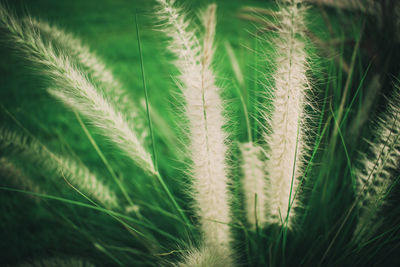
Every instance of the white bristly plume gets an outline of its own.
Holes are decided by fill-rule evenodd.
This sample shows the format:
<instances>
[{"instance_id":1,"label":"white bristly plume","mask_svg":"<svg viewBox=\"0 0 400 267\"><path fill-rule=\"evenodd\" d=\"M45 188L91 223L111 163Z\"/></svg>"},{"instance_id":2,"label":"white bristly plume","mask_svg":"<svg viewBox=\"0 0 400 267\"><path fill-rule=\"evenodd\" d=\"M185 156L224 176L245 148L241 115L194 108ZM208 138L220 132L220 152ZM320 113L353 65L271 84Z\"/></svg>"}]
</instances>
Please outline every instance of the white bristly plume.
<instances>
[{"instance_id":1,"label":"white bristly plume","mask_svg":"<svg viewBox=\"0 0 400 267\"><path fill-rule=\"evenodd\" d=\"M8 13L5 8L0 5L0 26L8 36L8 40L14 44L14 48L26 54L26 58L36 65L40 73L52 80L53 89L48 90L51 94L82 114L90 120L100 131L104 136L109 138L113 142L144 170L151 173L155 173L154 165L150 155L141 142L139 137L140 135L129 126L124 115L116 110L114 106L102 95L82 72L80 72L68 55L54 48L52 44L44 40L39 30L29 18L21 22Z\"/></svg>"},{"instance_id":2,"label":"white bristly plume","mask_svg":"<svg viewBox=\"0 0 400 267\"><path fill-rule=\"evenodd\" d=\"M204 237L204 246L215 250L226 258L231 258L225 256L231 254L231 239L230 228L228 224L231 220L230 215L230 206L228 194L228 183L226 158L227 150L226 141L227 135L222 129L225 122L219 88L215 84L215 78L211 69L211 65L214 51L213 46L216 22L215 13L217 5L210 5L203 14L202 19L205 30L202 47L194 32L189 29L189 22L180 11L172 5L173 1L158 0L160 9L158 14L165 23L165 31L171 39L170 50L177 56L176 65L180 72L180 79L183 96L186 102L185 111L189 126L189 151L192 162L191 172L192 176L192 193L195 203L195 210L199 219ZM231 265L228 261L225 265Z\"/></svg>"},{"instance_id":3,"label":"white bristly plume","mask_svg":"<svg viewBox=\"0 0 400 267\"><path fill-rule=\"evenodd\" d=\"M243 179L243 186L247 219L253 229L257 225L262 226L266 223L265 220L266 216L265 209L265 199L266 179L264 171L264 162L260 158L262 153L261 147L251 142L240 144L240 148L242 155L242 171L244 176Z\"/></svg>"},{"instance_id":4,"label":"white bristly plume","mask_svg":"<svg viewBox=\"0 0 400 267\"><path fill-rule=\"evenodd\" d=\"M171 266L178 267L218 267L223 266L221 267L227 266L227 262L231 262L230 255L226 254L226 255L219 253L219 251L212 247L201 247L199 248L192 248L187 251L182 257L185 261L173 264Z\"/></svg>"},{"instance_id":5,"label":"white bristly plume","mask_svg":"<svg viewBox=\"0 0 400 267\"><path fill-rule=\"evenodd\" d=\"M3 128L0 128L0 149L9 149L11 153L23 157L27 160L42 167L46 170L57 174L65 179L84 193L95 199L109 208L118 208L118 201L113 191L104 184L82 164L74 161L67 157L62 157L53 153L40 143Z\"/></svg>"},{"instance_id":6,"label":"white bristly plume","mask_svg":"<svg viewBox=\"0 0 400 267\"><path fill-rule=\"evenodd\" d=\"M381 207L384 205L385 197L393 181L393 175L400 166L400 90L397 86L395 92L389 101L387 110L380 118L377 124L376 137L374 141L369 143L369 152L363 155L360 166L357 171L357 179L358 183L357 187L358 205L360 216L354 234L353 241L358 242L367 240L377 229L382 220L378 217Z\"/></svg>"},{"instance_id":7,"label":"white bristly plume","mask_svg":"<svg viewBox=\"0 0 400 267\"><path fill-rule=\"evenodd\" d=\"M81 40L77 38L72 34L64 31L54 25L51 25L44 21L37 20L32 18L27 18L26 20L39 30L43 37L47 38L54 43L56 47L72 58L88 73L91 79L98 83L104 93L104 97L111 102L116 109L126 116L130 126L131 124L140 136L141 142L147 137L147 128L145 122L138 109L139 105L133 100L120 83L97 55L90 51L89 47L83 44Z\"/></svg>"},{"instance_id":8,"label":"white bristly plume","mask_svg":"<svg viewBox=\"0 0 400 267\"><path fill-rule=\"evenodd\" d=\"M277 50L276 69L273 78L275 84L272 95L273 112L270 118L267 118L270 128L270 133L265 133L266 142L269 147L266 168L269 183L267 187L265 201L267 209L267 222L272 223L284 224L290 227L294 216L294 209L297 205L297 200L294 196L298 187L298 180L302 175L302 163L304 155L304 150L305 108L307 102L306 93L309 88L306 75L307 61L305 50L305 44L303 40L305 29L305 24L304 20L305 8L298 5L303 1L297 0L282 0L278 2L280 7L279 16L278 37L273 40ZM289 204L291 207L289 213Z\"/></svg>"}]
</instances>

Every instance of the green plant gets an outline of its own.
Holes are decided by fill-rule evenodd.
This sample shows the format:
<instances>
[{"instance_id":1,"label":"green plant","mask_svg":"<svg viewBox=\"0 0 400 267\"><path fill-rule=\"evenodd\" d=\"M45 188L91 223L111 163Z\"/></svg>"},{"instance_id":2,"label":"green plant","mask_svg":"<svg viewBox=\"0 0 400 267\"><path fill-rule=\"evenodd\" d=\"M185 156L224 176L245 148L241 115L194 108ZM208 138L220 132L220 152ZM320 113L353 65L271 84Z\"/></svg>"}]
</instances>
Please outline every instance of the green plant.
<instances>
[{"instance_id":1,"label":"green plant","mask_svg":"<svg viewBox=\"0 0 400 267\"><path fill-rule=\"evenodd\" d=\"M165 103L166 94L156 91L169 86L165 79L160 79L159 88L147 86L154 77L147 67L146 47L140 37L146 34L137 18L129 24L136 29L138 65L144 100L135 99L92 52L80 40L56 27L29 17L19 18L0 5L0 28L6 51L15 50L44 81L35 81L32 74L28 79L33 85L47 89L46 101L59 100L52 107L62 108L67 127L55 137L50 125L41 126L47 136L56 138L46 146L41 131L32 132L32 118L22 121L3 103L1 115L5 118L0 133L0 172L12 182L1 187L5 199L12 199L10 212L4 215L6 228L18 223L18 206L36 205L31 216L39 214L47 231L61 230L53 235L42 232L23 235L33 237L27 243L27 259L4 257L7 263L26 261L45 266L59 265L57 258L71 258L69 265L80 264L135 266L167 265L190 266L294 266L326 265L330 266L396 264L397 258L388 259L397 249L400 209L391 205L388 196L395 196L399 172L398 88L378 78L384 86L393 88L388 108L374 104L369 91L362 95L365 81L374 86L375 75L398 74L394 53L379 51L380 62L369 61L369 48L360 33L367 34L368 15L361 15L362 21L355 26L349 50L343 37L339 41L339 53L332 57L312 56L338 51L333 37L340 27L329 21L323 8L307 8L301 0L282 0L268 8L245 8L238 12L240 17L258 24L253 51L247 51L245 57L253 56L255 72L245 70L243 62L229 43L224 46L230 62L221 68L234 77L223 86L214 66L219 54L226 52L213 44L218 35L215 4L210 5L196 18L191 19L174 1L159 0L152 8L169 40L169 52L161 66L169 66L172 60L177 68L166 72L173 75L180 90L172 110L159 108L155 103ZM366 116L374 106L382 115L376 131L365 130ZM320 24L307 25L307 20L318 11L322 13ZM323 35L327 31L318 28L324 20L330 30L329 37ZM368 145L359 141L357 135L371 140ZM39 125L50 123L50 119L38 119ZM35 204L30 199L22 200L24 195L33 196ZM45 252L50 246L57 246L52 252ZM383 203L390 205L387 212Z\"/></svg>"}]
</instances>

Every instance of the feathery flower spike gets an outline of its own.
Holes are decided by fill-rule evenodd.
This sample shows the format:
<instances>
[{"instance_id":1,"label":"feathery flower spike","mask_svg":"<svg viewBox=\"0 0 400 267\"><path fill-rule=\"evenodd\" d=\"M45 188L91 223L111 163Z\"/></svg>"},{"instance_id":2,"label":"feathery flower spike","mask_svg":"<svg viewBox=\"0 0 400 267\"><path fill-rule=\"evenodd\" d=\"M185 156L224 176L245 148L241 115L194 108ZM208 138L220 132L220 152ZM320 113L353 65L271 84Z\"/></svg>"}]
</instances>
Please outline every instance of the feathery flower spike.
<instances>
[{"instance_id":1,"label":"feathery flower spike","mask_svg":"<svg viewBox=\"0 0 400 267\"><path fill-rule=\"evenodd\" d=\"M379 219L378 214L385 201L385 197L393 181L392 178L394 171L400 167L400 88L396 86L395 91L389 101L387 111L378 119L376 134L376 138L373 142L369 142L369 151L368 155L363 155L360 166L357 170L357 178L358 184L357 188L358 200L358 207L360 211L360 216L352 240L356 242L365 241L376 231L379 226Z\"/></svg>"},{"instance_id":2,"label":"feathery flower spike","mask_svg":"<svg viewBox=\"0 0 400 267\"><path fill-rule=\"evenodd\" d=\"M118 201L113 191L100 181L98 180L96 176L87 169L87 167L66 157L62 157L53 153L40 143L3 128L0 128L0 149L10 149L14 154L21 156L35 164L40 165L48 171L55 173L65 178L73 185L109 208L118 208Z\"/></svg>"},{"instance_id":3,"label":"feathery flower spike","mask_svg":"<svg viewBox=\"0 0 400 267\"><path fill-rule=\"evenodd\" d=\"M10 41L14 44L16 49L26 54L28 60L40 68L40 72L45 76L50 78L53 83L53 88L49 89L49 93L88 118L101 132L104 136L109 138L114 143L144 170L151 173L156 173L151 157L149 153L140 141L139 134L130 128L124 115L117 111L104 97L89 80L85 75L76 68L67 54L55 49L51 43L45 42L36 26L33 24L31 19L26 19L22 22L19 21L9 13L4 7L0 5L0 27L5 29Z\"/></svg>"},{"instance_id":4,"label":"feathery flower spike","mask_svg":"<svg viewBox=\"0 0 400 267\"><path fill-rule=\"evenodd\" d=\"M57 47L76 60L78 64L84 68L92 79L97 82L104 93L104 97L111 102L114 107L123 114L125 115L131 128L134 128L140 136L140 140L143 141L147 136L147 130L144 119L137 108L139 106L127 93L121 84L120 81L115 78L111 72L97 55L90 51L88 47L84 45L80 39L76 38L73 34L66 32L59 28L44 21L38 20L29 17L25 19L39 30L44 37L48 37Z\"/></svg>"},{"instance_id":5,"label":"feathery flower spike","mask_svg":"<svg viewBox=\"0 0 400 267\"><path fill-rule=\"evenodd\" d=\"M215 84L215 78L211 68L214 50L213 45L216 21L215 17L216 5L210 5L203 14L202 19L205 30L202 47L193 30L189 30L189 22L182 13L183 12L173 6L173 1L158 0L160 9L158 13L161 20L165 21L165 32L171 38L170 49L177 58L175 64L180 72L180 78L183 96L186 102L185 112L189 125L188 137L190 141L189 150L192 163L191 173L193 183L192 187L196 210L204 237L204 246L215 250L225 257L231 254L231 237L229 223L231 219L227 184L228 180L226 159L227 147L225 143L227 137L222 128L225 122L222 112L222 102L219 94L220 90Z\"/></svg>"},{"instance_id":6,"label":"feathery flower spike","mask_svg":"<svg viewBox=\"0 0 400 267\"><path fill-rule=\"evenodd\" d=\"M294 197L298 186L298 178L302 176L302 164L304 153L305 108L307 104L306 93L309 88L306 75L307 65L307 59L304 41L300 38L304 37L305 27L304 15L306 7L298 5L303 1L297 0L282 0L277 2L280 7L279 14L278 37L273 40L277 51L276 70L273 76L275 84L273 95L273 112L269 122L271 129L270 134L265 133L265 138L269 147L266 168L269 183L266 192L267 222L272 223L284 224L291 228L294 215L294 209L297 205L297 201Z\"/></svg>"}]
</instances>

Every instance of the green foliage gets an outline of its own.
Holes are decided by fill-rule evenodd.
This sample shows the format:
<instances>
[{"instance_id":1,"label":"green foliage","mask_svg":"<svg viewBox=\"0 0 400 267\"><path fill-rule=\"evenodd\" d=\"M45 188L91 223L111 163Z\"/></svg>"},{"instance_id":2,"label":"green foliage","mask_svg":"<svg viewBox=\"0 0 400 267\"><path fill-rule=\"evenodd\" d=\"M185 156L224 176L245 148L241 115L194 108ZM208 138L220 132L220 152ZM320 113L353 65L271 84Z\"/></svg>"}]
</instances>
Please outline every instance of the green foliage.
<instances>
[{"instance_id":1,"label":"green foliage","mask_svg":"<svg viewBox=\"0 0 400 267\"><path fill-rule=\"evenodd\" d=\"M40 192L13 184L9 173L0 172L0 263L12 266L49 258L78 258L97 266L158 266L177 261L188 247L200 239L191 199L186 189L190 183L186 173L188 163L183 153L181 119L177 114L181 97L174 81L177 71L171 64L173 57L166 52L167 40L158 30L161 26L155 23L154 2L145 0L129 1L48 1L17 1L7 2L10 9L23 16L26 9L34 17L49 21L77 36L103 59L145 114L147 103L150 107L154 138L145 144L149 151L156 152L159 174L152 177L138 167L95 128L92 124L56 101L46 92L50 82L32 70L33 66L3 40L0 46L0 117L1 125L34 138L56 154L65 155L85 165L116 193L121 202L120 209L111 210L88 200L89 196L72 187L59 172L43 171L41 167L1 147L0 158L6 156L36 185L40 185ZM301 201L298 218L291 231L275 225L262 229L249 227L245 217L241 181L239 144L249 141L249 131L253 140L261 141L260 130L264 124L259 115L259 102L263 100L266 85L271 84L273 65L269 59L275 49L269 41L274 34L265 23L250 18L261 17L273 20L272 16L242 9L244 5L276 10L274 2L250 0L244 1L222 1L218 3L217 42L214 64L218 72L217 82L224 88L223 98L228 99L229 129L233 143L230 160L234 166L231 171L234 216L231 225L234 237L235 259L240 266L396 266L400 262L398 245L400 241L399 172L399 160L392 174L390 192L385 197L385 204L379 214L381 224L367 241L355 244L352 240L358 219L357 167L361 166L359 152L368 153L368 144L362 139L374 140L374 119L386 110L387 98L396 90L393 83L399 75L399 40L395 20L399 19L389 8L397 1L386 1L381 15L366 14L361 11L314 5L308 11L309 30L307 52L314 55L309 63L314 107L310 134L313 142L298 196ZM230 44L243 74L244 82L237 81L225 44L226 40ZM197 8L204 8L210 1L179 1L194 18ZM148 97L143 89L142 66L144 70ZM135 27L135 13L140 31L140 44Z\"/></svg>"}]
</instances>

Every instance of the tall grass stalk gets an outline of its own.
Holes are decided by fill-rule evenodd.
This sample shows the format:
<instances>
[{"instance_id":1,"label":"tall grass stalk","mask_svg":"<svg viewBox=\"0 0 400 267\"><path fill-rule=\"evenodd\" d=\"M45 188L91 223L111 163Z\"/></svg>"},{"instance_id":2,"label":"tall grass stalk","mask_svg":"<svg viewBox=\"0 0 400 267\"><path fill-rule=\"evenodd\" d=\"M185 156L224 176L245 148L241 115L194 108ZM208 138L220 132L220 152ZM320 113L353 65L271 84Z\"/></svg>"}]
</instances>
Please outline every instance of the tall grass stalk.
<instances>
[{"instance_id":1,"label":"tall grass stalk","mask_svg":"<svg viewBox=\"0 0 400 267\"><path fill-rule=\"evenodd\" d=\"M231 253L230 245L231 241L230 229L228 224L231 220L227 183L228 179L227 174L228 168L226 164L227 148L225 143L227 137L223 130L223 126L225 122L219 88L215 84L215 78L211 67L214 50L213 46L216 20L215 15L216 5L210 5L201 17L205 29L202 46L196 36L196 32L189 29L190 22L185 17L181 11L173 6L173 1L167 1L159 0L159 18L165 22L164 28L167 35L171 38L170 49L177 58L175 63L180 72L180 79L185 105L185 115L188 120L189 157L192 163L191 170L193 192L190 192L195 202L194 207L201 225L201 230L204 236L205 247L220 251L222 256L228 260Z\"/></svg>"},{"instance_id":2,"label":"tall grass stalk","mask_svg":"<svg viewBox=\"0 0 400 267\"><path fill-rule=\"evenodd\" d=\"M152 122L150 113L148 92L146 84L143 58L140 39L139 26L137 20L137 13L135 16L136 32L140 59L141 71L142 80L144 93L145 94L146 108L148 124L151 137L152 144L153 158L155 174L156 177L174 206L180 214L183 219L188 226L190 224L187 218L167 186L158 170L157 154Z\"/></svg>"},{"instance_id":3,"label":"tall grass stalk","mask_svg":"<svg viewBox=\"0 0 400 267\"><path fill-rule=\"evenodd\" d=\"M80 40L74 36L74 35L44 21L28 17L25 20L39 31L43 38L48 38L54 46L62 51L73 61L85 70L89 78L95 82L95 83L104 94L105 98L112 103L113 107L126 116L130 127L135 129L140 136L139 139L143 142L148 133L145 124L144 116L139 108L141 106L133 100L131 96L122 85L120 81L114 77L113 73L106 67L105 63Z\"/></svg>"},{"instance_id":4,"label":"tall grass stalk","mask_svg":"<svg viewBox=\"0 0 400 267\"><path fill-rule=\"evenodd\" d=\"M300 0L278 1L280 7L279 14L278 37L273 40L277 52L276 69L273 78L275 83L273 91L273 113L269 119L269 113L265 116L269 122L271 133L265 132L264 136L269 148L266 166L267 176L269 181L266 192L267 222L282 224L291 227L295 213L294 209L298 206L298 200L293 198L298 186L298 178L302 176L303 160L306 148L304 137L304 132L306 128L306 117L305 108L307 104L307 98L306 94L309 87L306 74L307 68L307 56L305 51L304 34L306 29L304 17L306 8L302 5Z\"/></svg>"}]
</instances>

